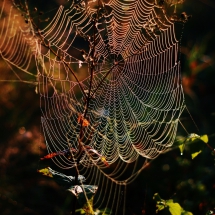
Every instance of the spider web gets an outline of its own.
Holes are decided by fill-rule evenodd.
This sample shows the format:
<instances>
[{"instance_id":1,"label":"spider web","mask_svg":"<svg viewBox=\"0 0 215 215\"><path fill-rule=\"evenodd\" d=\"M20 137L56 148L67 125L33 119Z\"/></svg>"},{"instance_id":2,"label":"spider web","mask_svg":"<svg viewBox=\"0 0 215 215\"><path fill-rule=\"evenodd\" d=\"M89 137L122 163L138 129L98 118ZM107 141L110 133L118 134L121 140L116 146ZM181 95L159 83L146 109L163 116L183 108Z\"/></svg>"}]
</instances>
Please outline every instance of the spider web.
<instances>
[{"instance_id":1,"label":"spider web","mask_svg":"<svg viewBox=\"0 0 215 215\"><path fill-rule=\"evenodd\" d=\"M184 98L180 77L180 62L178 58L178 48L179 42L175 37L174 23L167 15L162 5L151 0L118 1L114 0L106 1L97 0L87 1L77 0L40 15L24 3L26 26L16 23L17 12L9 12L9 21L5 22L3 11L1 15L4 27L0 34L1 41L0 48L1 55L11 68L15 67L26 74L35 77L36 91L40 96L42 116L41 120L48 152L51 153L71 148L78 151L81 138L81 143L90 147L106 158L109 168L95 155L91 156L87 153L82 154L78 166L76 157L57 156L52 159L57 166L64 169L76 167L78 172L86 177L89 184L101 185L94 203L98 208L109 207L116 214L123 201L120 196L123 190L126 197L126 185L132 182L145 167L144 159L153 159L173 145L176 135L179 118L185 107ZM37 74L33 75L30 71L32 64L36 66ZM79 119L85 120L90 125L84 126L79 123ZM16 7L22 11L23 7L16 3ZM17 80L22 80L16 71Z\"/></svg>"},{"instance_id":2,"label":"spider web","mask_svg":"<svg viewBox=\"0 0 215 215\"><path fill-rule=\"evenodd\" d=\"M184 108L184 100L180 80L179 69L181 65L177 62L178 44L174 34L173 23L166 19L163 23L157 17L155 4L144 1L127 1L123 2L111 1L107 4L96 6L98 2L92 2L93 6L80 1L80 3L72 4L69 9L61 6L52 20L41 32L42 38L46 39L60 57L52 57L50 50L43 50L39 43L38 53L44 65L38 69L39 75L39 90L42 102L44 102L43 119L44 130L49 140L50 144L54 146L56 150L61 150L60 145L64 147L68 146L68 141L77 149L77 137L79 133L77 129L77 116L86 112L86 97L90 89L90 100L89 109L87 113L90 124L86 129L84 136L87 142L94 125L97 125L89 145L105 156L110 164L115 162L119 158L125 162L130 163L136 160L139 155L152 159L156 157L173 143L177 128L178 119ZM79 83L73 78L69 69L65 65L71 66L78 78ZM88 50L78 48L85 42L90 44ZM97 12L98 19L94 25L94 17ZM93 68L93 80L91 81L92 66ZM61 160L58 165L63 165ZM142 33L145 29L146 34Z\"/></svg>"}]
</instances>

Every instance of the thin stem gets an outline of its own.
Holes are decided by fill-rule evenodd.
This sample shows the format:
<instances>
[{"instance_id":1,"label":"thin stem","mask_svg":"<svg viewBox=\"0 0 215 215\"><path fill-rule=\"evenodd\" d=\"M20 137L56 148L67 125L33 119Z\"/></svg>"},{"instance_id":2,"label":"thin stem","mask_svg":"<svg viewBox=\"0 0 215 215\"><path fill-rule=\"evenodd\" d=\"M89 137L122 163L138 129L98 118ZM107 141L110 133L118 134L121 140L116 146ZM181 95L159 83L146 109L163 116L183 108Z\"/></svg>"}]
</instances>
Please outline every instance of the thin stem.
<instances>
[{"instance_id":1,"label":"thin stem","mask_svg":"<svg viewBox=\"0 0 215 215\"><path fill-rule=\"evenodd\" d=\"M207 143L205 143L209 149L211 149L215 154L215 149L214 149Z\"/></svg>"}]
</instances>

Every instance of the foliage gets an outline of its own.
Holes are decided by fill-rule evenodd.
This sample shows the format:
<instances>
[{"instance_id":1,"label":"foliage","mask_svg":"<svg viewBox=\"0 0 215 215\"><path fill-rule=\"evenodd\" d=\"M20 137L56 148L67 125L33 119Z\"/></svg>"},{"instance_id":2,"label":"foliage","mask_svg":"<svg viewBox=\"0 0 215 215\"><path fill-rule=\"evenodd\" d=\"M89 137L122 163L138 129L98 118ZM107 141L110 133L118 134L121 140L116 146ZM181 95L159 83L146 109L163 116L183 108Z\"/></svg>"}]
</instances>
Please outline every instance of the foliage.
<instances>
[{"instance_id":1,"label":"foliage","mask_svg":"<svg viewBox=\"0 0 215 215\"><path fill-rule=\"evenodd\" d=\"M98 210L100 209L95 209L93 215L108 215L112 214L110 209L106 208L107 209L102 209ZM81 208L82 209L77 209L76 212L80 214L86 214L86 211L85 210Z\"/></svg>"},{"instance_id":2,"label":"foliage","mask_svg":"<svg viewBox=\"0 0 215 215\"><path fill-rule=\"evenodd\" d=\"M192 133L193 134L190 134L186 137L177 137L176 139L176 143L180 149L181 155L183 155L185 148L185 144L189 144L191 155L192 160L193 159L201 153L204 148L204 145L201 143L205 143L213 152L214 150L208 144L208 135L204 135L200 136L196 134ZM192 144L189 143L194 143Z\"/></svg>"},{"instance_id":3,"label":"foliage","mask_svg":"<svg viewBox=\"0 0 215 215\"><path fill-rule=\"evenodd\" d=\"M211 210L207 211L206 215L213 215L215 213Z\"/></svg>"},{"instance_id":4,"label":"foliage","mask_svg":"<svg viewBox=\"0 0 215 215\"><path fill-rule=\"evenodd\" d=\"M164 210L169 211L166 214L177 215L192 215L192 213L184 210L178 203L174 203L173 200L174 199L165 200L161 199L161 198L158 193L155 193L153 197L153 198L156 202L156 206L157 208L156 213L157 213L162 210Z\"/></svg>"}]
</instances>

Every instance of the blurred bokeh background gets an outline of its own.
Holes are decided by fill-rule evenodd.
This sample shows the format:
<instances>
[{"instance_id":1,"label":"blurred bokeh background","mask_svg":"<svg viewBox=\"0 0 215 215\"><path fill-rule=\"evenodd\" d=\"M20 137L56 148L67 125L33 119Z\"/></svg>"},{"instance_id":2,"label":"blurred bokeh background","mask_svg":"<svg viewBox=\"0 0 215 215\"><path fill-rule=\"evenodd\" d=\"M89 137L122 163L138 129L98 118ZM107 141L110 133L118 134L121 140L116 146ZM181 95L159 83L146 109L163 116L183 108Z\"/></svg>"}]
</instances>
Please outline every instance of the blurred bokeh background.
<instances>
[{"instance_id":1,"label":"blurred bokeh background","mask_svg":"<svg viewBox=\"0 0 215 215\"><path fill-rule=\"evenodd\" d=\"M40 110L40 102L39 95L35 93L35 86L24 83L8 81L0 82L0 169L0 214L5 215L20 215L24 214L57 215L70 214L72 206L71 202L72 198L71 194L64 191L50 179L42 176L37 173L40 155L46 153L40 120L41 115ZM188 110L183 113L181 120L189 133L208 134L209 138L209 144L215 149L215 63L215 2L212 0L186 0L183 4L178 6L177 10L193 16L185 25L183 29L181 44L182 81ZM155 214L155 203L152 198L155 193L159 193L162 198L167 199L172 198L179 203L186 210L190 211L195 215L205 215L208 210L215 210L215 161L210 150L205 146L203 152L194 159L190 159L189 146L182 157L178 148L161 155L148 166L137 179L137 181L129 186L126 207L127 214L138 215L145 214L150 215ZM15 80L14 74L3 60L0 58L0 80ZM187 135L183 128L179 126L178 135ZM49 1L45 1L50 8L54 5L49 5ZM58 1L56 5L61 3L65 1ZM42 4L42 0L38 1Z\"/></svg>"}]
</instances>

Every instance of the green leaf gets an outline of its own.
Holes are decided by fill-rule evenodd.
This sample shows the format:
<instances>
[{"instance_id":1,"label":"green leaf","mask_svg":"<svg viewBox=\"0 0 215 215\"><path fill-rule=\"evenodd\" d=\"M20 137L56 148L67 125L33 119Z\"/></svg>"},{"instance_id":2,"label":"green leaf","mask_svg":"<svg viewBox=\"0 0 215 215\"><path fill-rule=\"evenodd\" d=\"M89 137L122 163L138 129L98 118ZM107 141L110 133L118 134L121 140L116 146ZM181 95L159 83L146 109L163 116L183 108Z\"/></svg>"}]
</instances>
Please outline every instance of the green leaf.
<instances>
[{"instance_id":1,"label":"green leaf","mask_svg":"<svg viewBox=\"0 0 215 215\"><path fill-rule=\"evenodd\" d=\"M163 210L165 207L166 206L162 204L158 204L156 205L157 209L156 212Z\"/></svg>"},{"instance_id":2,"label":"green leaf","mask_svg":"<svg viewBox=\"0 0 215 215\"><path fill-rule=\"evenodd\" d=\"M86 214L85 210L83 210L82 208L80 209L75 210L76 214L78 212L81 214Z\"/></svg>"},{"instance_id":3,"label":"green leaf","mask_svg":"<svg viewBox=\"0 0 215 215\"><path fill-rule=\"evenodd\" d=\"M188 135L187 138L186 137L182 143L183 138L177 138L177 144L180 150L182 156L185 148L185 144L191 142L189 143L193 142L193 144L189 144L189 150L191 154L192 159L194 159L197 155L201 153L204 148L204 144L202 144L202 141L207 144L209 139L208 140L208 135L201 135L201 136L197 134L193 133L192 133Z\"/></svg>"},{"instance_id":4,"label":"green leaf","mask_svg":"<svg viewBox=\"0 0 215 215\"><path fill-rule=\"evenodd\" d=\"M199 138L205 143L208 143L209 140L208 135L203 135Z\"/></svg>"},{"instance_id":5,"label":"green leaf","mask_svg":"<svg viewBox=\"0 0 215 215\"><path fill-rule=\"evenodd\" d=\"M194 133L192 133L188 135L186 139L186 141L194 141L201 138L200 136Z\"/></svg>"},{"instance_id":6,"label":"green leaf","mask_svg":"<svg viewBox=\"0 0 215 215\"><path fill-rule=\"evenodd\" d=\"M193 159L199 154L203 151L201 150L197 152L191 154L192 159Z\"/></svg>"},{"instance_id":7,"label":"green leaf","mask_svg":"<svg viewBox=\"0 0 215 215\"><path fill-rule=\"evenodd\" d=\"M177 145L179 147L181 154L182 155L183 155L185 147L185 144L188 142L196 142L193 144L189 144L189 148L191 152L192 159L196 157L199 153L200 154L204 147L203 143L202 145L202 140L204 143L208 143L208 136L209 135L205 134L201 136L197 134L193 133L191 133L185 138L184 138L180 136L176 137L176 139L174 145Z\"/></svg>"},{"instance_id":8,"label":"green leaf","mask_svg":"<svg viewBox=\"0 0 215 215\"><path fill-rule=\"evenodd\" d=\"M201 137L194 140L196 141L193 141L193 143L189 145L189 148L192 159L193 159L205 149L205 142L203 142L203 140L206 141L207 141L207 137L206 136L208 135L203 135L203 137L201 140Z\"/></svg>"},{"instance_id":9,"label":"green leaf","mask_svg":"<svg viewBox=\"0 0 215 215\"><path fill-rule=\"evenodd\" d=\"M203 141L204 143L208 143L209 140L208 135L204 134L206 135L202 135L200 136L194 133L192 133L188 135L186 141L194 141L199 139Z\"/></svg>"},{"instance_id":10,"label":"green leaf","mask_svg":"<svg viewBox=\"0 0 215 215\"><path fill-rule=\"evenodd\" d=\"M156 211L157 213L162 210L166 208L167 209L168 209L171 214L174 215L194 215L191 212L185 211L184 210L180 205L181 204L175 203L174 204L173 199L165 200L161 199L161 198L158 193L155 193L153 197L153 199L157 202L156 205L157 209Z\"/></svg>"},{"instance_id":11,"label":"green leaf","mask_svg":"<svg viewBox=\"0 0 215 215\"><path fill-rule=\"evenodd\" d=\"M173 215L181 215L182 210L181 206L177 203L170 203L166 204L168 205L170 213Z\"/></svg>"},{"instance_id":12,"label":"green leaf","mask_svg":"<svg viewBox=\"0 0 215 215\"><path fill-rule=\"evenodd\" d=\"M186 211L182 211L181 215L193 215L193 213Z\"/></svg>"},{"instance_id":13,"label":"green leaf","mask_svg":"<svg viewBox=\"0 0 215 215\"><path fill-rule=\"evenodd\" d=\"M163 210L166 206L166 201L162 199L161 198L158 193L155 193L153 197L153 199L157 202L156 206L157 208L156 213L159 211Z\"/></svg>"},{"instance_id":14,"label":"green leaf","mask_svg":"<svg viewBox=\"0 0 215 215\"><path fill-rule=\"evenodd\" d=\"M185 143L182 144L178 146L180 150L182 156L183 154L183 152L185 147Z\"/></svg>"},{"instance_id":15,"label":"green leaf","mask_svg":"<svg viewBox=\"0 0 215 215\"><path fill-rule=\"evenodd\" d=\"M189 148L189 149L191 156L193 156L191 155L202 151L205 149L205 145L200 141L196 142L195 143L190 145Z\"/></svg>"}]
</instances>

